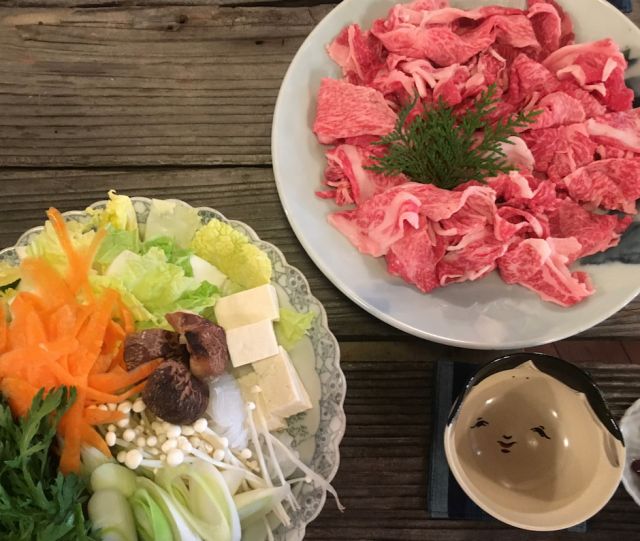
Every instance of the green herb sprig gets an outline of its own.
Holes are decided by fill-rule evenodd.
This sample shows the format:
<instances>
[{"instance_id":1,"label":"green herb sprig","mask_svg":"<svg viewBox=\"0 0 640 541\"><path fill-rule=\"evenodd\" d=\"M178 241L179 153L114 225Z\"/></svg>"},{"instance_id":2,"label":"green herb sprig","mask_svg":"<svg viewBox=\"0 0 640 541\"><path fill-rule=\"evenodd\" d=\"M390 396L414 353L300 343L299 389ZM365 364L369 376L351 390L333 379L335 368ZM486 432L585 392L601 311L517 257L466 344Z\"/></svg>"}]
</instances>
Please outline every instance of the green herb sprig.
<instances>
[{"instance_id":1,"label":"green herb sprig","mask_svg":"<svg viewBox=\"0 0 640 541\"><path fill-rule=\"evenodd\" d=\"M89 523L84 518L82 506L88 497L85 480L74 474L64 476L58 472L58 462L52 454L51 448L54 444L57 426L61 417L75 401L75 390L61 387L46 394L41 390L34 399L27 415L15 421L6 402L0 398L0 538L10 541L72 541L93 539L89 533Z\"/></svg>"},{"instance_id":2,"label":"green herb sprig","mask_svg":"<svg viewBox=\"0 0 640 541\"><path fill-rule=\"evenodd\" d=\"M469 110L459 115L441 100L435 107L427 108L407 125L407 120L417 101L418 97L399 111L396 129L373 144L388 147L384 155L372 157L373 165L366 167L377 173L388 175L404 173L414 181L433 184L441 188L450 189L470 180L482 181L486 178L514 169L506 160L502 144L512 144L509 138L517 134L517 130L529 126L541 111L537 110L512 115L493 123L488 120L497 107L496 88L495 83L483 91Z\"/></svg>"}]
</instances>

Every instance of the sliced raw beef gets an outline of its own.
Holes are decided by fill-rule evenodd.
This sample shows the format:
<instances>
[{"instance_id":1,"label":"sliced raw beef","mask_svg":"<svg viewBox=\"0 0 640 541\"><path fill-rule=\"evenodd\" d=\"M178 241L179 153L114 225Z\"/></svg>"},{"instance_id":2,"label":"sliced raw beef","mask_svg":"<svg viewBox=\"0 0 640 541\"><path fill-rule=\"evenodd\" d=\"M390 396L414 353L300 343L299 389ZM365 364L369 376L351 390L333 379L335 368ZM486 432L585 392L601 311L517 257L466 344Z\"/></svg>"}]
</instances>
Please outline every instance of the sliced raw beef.
<instances>
[{"instance_id":1,"label":"sliced raw beef","mask_svg":"<svg viewBox=\"0 0 640 541\"><path fill-rule=\"evenodd\" d=\"M589 204L609 210L617 210L630 214L636 214L636 201L640 196L640 160L632 159L609 159L596 161L577 170L564 178L562 182L568 190L570 196L577 201Z\"/></svg>"},{"instance_id":2,"label":"sliced raw beef","mask_svg":"<svg viewBox=\"0 0 640 541\"><path fill-rule=\"evenodd\" d=\"M508 206L501 206L497 211L495 219L494 235L499 239L503 241L509 241L514 235L525 236L533 236L539 238L545 238L549 236L549 222L545 215L541 214L536 216L530 212L519 208Z\"/></svg>"},{"instance_id":3,"label":"sliced raw beef","mask_svg":"<svg viewBox=\"0 0 640 541\"><path fill-rule=\"evenodd\" d=\"M495 15L488 17L475 28L463 34L458 34L450 27L445 25L419 26L404 23L389 29L384 21L375 21L371 31L390 52L418 59L427 59L439 66L443 67L458 63L464 63L497 41L517 49L532 48L536 50L539 46L532 27L525 15L517 14L515 15Z\"/></svg>"},{"instance_id":4,"label":"sliced raw beef","mask_svg":"<svg viewBox=\"0 0 640 541\"><path fill-rule=\"evenodd\" d=\"M574 80L566 80L561 82L557 90L565 93L580 102L586 114L587 118L604 115L607 111L607 108L593 95L580 87L578 85Z\"/></svg>"},{"instance_id":5,"label":"sliced raw beef","mask_svg":"<svg viewBox=\"0 0 640 541\"><path fill-rule=\"evenodd\" d=\"M505 202L509 202L515 199L528 199L532 198L534 193L528 179L517 171L512 171L507 174L504 174L488 179L487 184L495 190L497 199Z\"/></svg>"},{"instance_id":6,"label":"sliced raw beef","mask_svg":"<svg viewBox=\"0 0 640 541\"><path fill-rule=\"evenodd\" d=\"M567 45L573 44L575 37L573 30L573 24L569 16L555 0L528 0L529 12L533 11L534 6L538 6L542 4L545 4L553 6L559 15L560 19L560 39L559 46L563 47Z\"/></svg>"},{"instance_id":7,"label":"sliced raw beef","mask_svg":"<svg viewBox=\"0 0 640 541\"><path fill-rule=\"evenodd\" d=\"M509 103L520 106L526 103L537 103L541 96L545 96L555 91L559 88L560 84L558 80L545 66L524 54L520 54L512 63L509 72L509 90L507 96Z\"/></svg>"},{"instance_id":8,"label":"sliced raw beef","mask_svg":"<svg viewBox=\"0 0 640 541\"><path fill-rule=\"evenodd\" d=\"M316 117L313 128L320 142L324 144L331 144L341 139L365 135L385 135L393 130L397 117L396 113L391 109L380 92L371 88L363 86L356 86L346 82L326 78L322 80L318 96L318 101Z\"/></svg>"},{"instance_id":9,"label":"sliced raw beef","mask_svg":"<svg viewBox=\"0 0 640 541\"><path fill-rule=\"evenodd\" d=\"M328 47L329 56L341 67L343 81L323 80L320 91L314 129L321 143L329 144L323 189L316 195L355 207L328 215L328 221L362 252L376 257L385 256L388 272L427 292L450 283L478 279L497 267L507 283L518 283L538 293L543 299L569 307L594 292L585 273L569 271L568 265L579 259L614 247L632 219L640 193L640 110L630 111L633 92L625 86L624 75L627 64L617 45L610 39L575 45L572 21L556 0L527 0L527 9L487 6L466 10L450 7L448 0L416 0L396 5L367 31L355 23L345 28ZM481 182L472 179L450 190L415 182L405 175L378 175L366 168L387 149L375 143L395 128L398 112L417 97L405 125L441 101L461 117L474 108L478 96L492 85L495 89L495 105L485 120L496 123L523 111L541 110L532 125L500 147L505 162L516 169Z\"/></svg>"},{"instance_id":10,"label":"sliced raw beef","mask_svg":"<svg viewBox=\"0 0 640 541\"><path fill-rule=\"evenodd\" d=\"M430 184L422 184L410 182L400 187L417 197L421 203L420 213L436 223L450 218L464 207L468 202L472 202L474 208L495 208L495 192L492 188L485 186L470 186L460 191L451 191L442 189Z\"/></svg>"},{"instance_id":11,"label":"sliced raw beef","mask_svg":"<svg viewBox=\"0 0 640 541\"><path fill-rule=\"evenodd\" d=\"M369 84L385 64L384 51L381 43L369 32L363 32L358 24L354 24L344 29L327 49L330 57L342 68L343 74L349 82L357 84Z\"/></svg>"},{"instance_id":12,"label":"sliced raw beef","mask_svg":"<svg viewBox=\"0 0 640 541\"><path fill-rule=\"evenodd\" d=\"M478 22L495 15L507 16L512 15L524 15L523 11L519 9L499 6L483 6L475 9L465 10L457 8L449 7L424 11L416 8L410 4L397 4L391 11L385 24L391 29L403 24L410 24L416 26L451 25L456 31L461 27L467 27L474 21Z\"/></svg>"},{"instance_id":13,"label":"sliced raw beef","mask_svg":"<svg viewBox=\"0 0 640 541\"><path fill-rule=\"evenodd\" d=\"M586 117L584 110L580 102L563 92L555 92L545 96L535 105L535 109L541 111L529 129L540 129L577 123L584 121Z\"/></svg>"},{"instance_id":14,"label":"sliced raw beef","mask_svg":"<svg viewBox=\"0 0 640 541\"><path fill-rule=\"evenodd\" d=\"M522 133L521 136L528 145L535 159L535 170L547 174L551 179L559 180L579 168L590 163L594 160L597 144L590 138L585 125L581 123L567 126L537 130L530 130Z\"/></svg>"},{"instance_id":15,"label":"sliced raw beef","mask_svg":"<svg viewBox=\"0 0 640 541\"><path fill-rule=\"evenodd\" d=\"M384 68L378 72L375 79L371 82L370 86L380 92L387 99L399 104L405 103L411 99L415 93L415 83L413 78L398 69L392 69Z\"/></svg>"},{"instance_id":16,"label":"sliced raw beef","mask_svg":"<svg viewBox=\"0 0 640 541\"><path fill-rule=\"evenodd\" d=\"M487 190L479 191L474 188L469 188L463 192L464 204L449 218L440 221L436 229L441 236L463 236L484 229L492 224L496 213L495 194L485 191Z\"/></svg>"},{"instance_id":17,"label":"sliced raw beef","mask_svg":"<svg viewBox=\"0 0 640 541\"><path fill-rule=\"evenodd\" d=\"M557 200L556 185L554 182L547 180L540 180L536 179L530 175L525 175L517 171L512 171L508 174L504 174L488 180L488 184L496 191L496 197L500 204L529 211L538 215L545 210L554 208Z\"/></svg>"},{"instance_id":18,"label":"sliced raw beef","mask_svg":"<svg viewBox=\"0 0 640 541\"><path fill-rule=\"evenodd\" d=\"M586 129L593 140L600 144L610 147L617 148L624 151L630 151L634 153L640 153L640 109L634 109L628 111L608 114L598 118L590 118L586 123Z\"/></svg>"},{"instance_id":19,"label":"sliced raw beef","mask_svg":"<svg viewBox=\"0 0 640 541\"><path fill-rule=\"evenodd\" d=\"M496 238L492 227L489 226L469 233L463 236L459 242L447 248L447 253L437 265L438 278L441 286L453 283L477 280L495 269L497 259L504 255L509 244Z\"/></svg>"},{"instance_id":20,"label":"sliced raw beef","mask_svg":"<svg viewBox=\"0 0 640 541\"><path fill-rule=\"evenodd\" d=\"M390 246L402 238L405 233L405 229L418 227L419 221L420 200L406 190L401 185L370 199L357 209L329 214L328 222L345 235L360 252L378 257L386 254Z\"/></svg>"},{"instance_id":21,"label":"sliced raw beef","mask_svg":"<svg viewBox=\"0 0 640 541\"><path fill-rule=\"evenodd\" d=\"M409 229L403 237L392 245L386 255L387 269L390 274L400 277L406 281L415 285L421 291L426 293L440 286L436 270L436 266L443 256L447 245L446 239L434 233L426 219L422 217L418 229Z\"/></svg>"},{"instance_id":22,"label":"sliced raw beef","mask_svg":"<svg viewBox=\"0 0 640 541\"><path fill-rule=\"evenodd\" d=\"M339 205L354 204L360 205L365 201L391 187L407 182L408 180L404 175L388 176L375 173L364 168L373 164L371 157L380 151L380 147L359 147L344 144L336 147L327 152L328 165L325 174L325 183L332 189L318 193L321 197L334 198Z\"/></svg>"},{"instance_id":23,"label":"sliced raw beef","mask_svg":"<svg viewBox=\"0 0 640 541\"><path fill-rule=\"evenodd\" d=\"M549 3L543 2L538 2L531 5L528 10L527 16L530 20L537 38L541 46L540 57L545 58L560 47L562 31L562 23L560 15L556 7Z\"/></svg>"},{"instance_id":24,"label":"sliced raw beef","mask_svg":"<svg viewBox=\"0 0 640 541\"><path fill-rule=\"evenodd\" d=\"M616 246L619 242L621 233L628 228L632 220L630 216L623 218L613 215L596 214L588 211L570 199L566 199L561 201L555 210L549 214L550 234L554 237L575 237L581 245L581 249L576 258L580 258L606 250L611 247Z\"/></svg>"},{"instance_id":25,"label":"sliced raw beef","mask_svg":"<svg viewBox=\"0 0 640 541\"><path fill-rule=\"evenodd\" d=\"M593 94L612 111L623 111L631 108L633 100L633 91L625 86L624 75L627 64L617 45L610 38L600 41L569 46L561 48L545 59L544 64L547 68L563 80L567 79L574 80L579 86Z\"/></svg>"},{"instance_id":26,"label":"sliced raw beef","mask_svg":"<svg viewBox=\"0 0 640 541\"><path fill-rule=\"evenodd\" d=\"M534 171L535 160L533 155L526 142L521 138L513 136L508 139L509 142L501 145L502 150L505 154L505 161L518 170L523 170Z\"/></svg>"},{"instance_id":27,"label":"sliced raw beef","mask_svg":"<svg viewBox=\"0 0 640 541\"><path fill-rule=\"evenodd\" d=\"M498 266L502 279L509 284L519 284L534 291L543 299L566 307L574 305L593 293L593 289L587 275L582 272L571 273L568 267L568 262L574 260L581 249L580 243L574 238L549 238L547 239L526 239L510 249L498 262Z\"/></svg>"}]
</instances>

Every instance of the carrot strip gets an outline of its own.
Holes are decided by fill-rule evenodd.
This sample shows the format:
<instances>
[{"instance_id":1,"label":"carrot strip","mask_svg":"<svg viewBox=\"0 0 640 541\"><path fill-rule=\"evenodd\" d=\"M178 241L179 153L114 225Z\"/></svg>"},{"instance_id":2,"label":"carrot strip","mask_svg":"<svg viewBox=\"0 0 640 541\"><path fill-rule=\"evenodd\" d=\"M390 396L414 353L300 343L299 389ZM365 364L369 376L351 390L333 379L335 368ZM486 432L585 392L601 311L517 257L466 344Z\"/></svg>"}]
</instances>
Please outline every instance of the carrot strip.
<instances>
[{"instance_id":1,"label":"carrot strip","mask_svg":"<svg viewBox=\"0 0 640 541\"><path fill-rule=\"evenodd\" d=\"M74 248L72 244L64 218L57 209L51 208L47 211L47 215L55 231L62 248L68 260L68 275L67 280L73 292L77 292L81 284L82 280L80 273L85 269L81 258Z\"/></svg>"},{"instance_id":2,"label":"carrot strip","mask_svg":"<svg viewBox=\"0 0 640 541\"><path fill-rule=\"evenodd\" d=\"M20 270L24 278L29 282L34 284L37 292L41 295L40 300L48 309L53 310L65 304L73 304L73 297L68 285L60 274L45 261L40 259L28 258L21 262Z\"/></svg>"},{"instance_id":3,"label":"carrot strip","mask_svg":"<svg viewBox=\"0 0 640 541\"><path fill-rule=\"evenodd\" d=\"M0 390L7 400L14 416L19 417L26 415L30 408L34 397L39 389L22 379L15 377L4 377L0 383Z\"/></svg>"},{"instance_id":4,"label":"carrot strip","mask_svg":"<svg viewBox=\"0 0 640 541\"><path fill-rule=\"evenodd\" d=\"M160 359L148 362L140 366L129 372L121 374L114 373L96 374L89 375L89 385L96 390L112 393L125 389L130 386L135 384L148 377L153 373L160 363Z\"/></svg>"},{"instance_id":5,"label":"carrot strip","mask_svg":"<svg viewBox=\"0 0 640 541\"><path fill-rule=\"evenodd\" d=\"M63 433L63 442L59 468L62 473L66 474L79 471L80 463L80 450L82 442L82 436L81 429L84 404L84 391L77 388L77 396L76 400L62 418L60 423Z\"/></svg>"},{"instance_id":6,"label":"carrot strip","mask_svg":"<svg viewBox=\"0 0 640 541\"><path fill-rule=\"evenodd\" d=\"M100 354L94 363L92 368L89 375L96 374L100 374L108 372L113 362L114 356L108 353Z\"/></svg>"},{"instance_id":7,"label":"carrot strip","mask_svg":"<svg viewBox=\"0 0 640 541\"><path fill-rule=\"evenodd\" d=\"M47 342L47 333L44 325L40 317L35 311L32 311L26 315L26 340L29 345L36 345Z\"/></svg>"},{"instance_id":8,"label":"carrot strip","mask_svg":"<svg viewBox=\"0 0 640 541\"><path fill-rule=\"evenodd\" d=\"M110 450L103 437L99 435L97 431L91 426L85 423L81 423L80 427L80 434L83 441L92 446L96 448L100 451L106 456L110 457L111 455Z\"/></svg>"},{"instance_id":9,"label":"carrot strip","mask_svg":"<svg viewBox=\"0 0 640 541\"><path fill-rule=\"evenodd\" d=\"M78 336L79 341L84 344L87 349L87 353L78 369L82 373L88 373L91 369L101 351L105 334L115 306L118 294L113 290L107 288L100 304L90 318L88 323Z\"/></svg>"},{"instance_id":10,"label":"carrot strip","mask_svg":"<svg viewBox=\"0 0 640 541\"><path fill-rule=\"evenodd\" d=\"M91 425L98 425L102 424L115 423L125 418L127 415L120 411L104 411L94 407L95 408L85 408L84 415L84 420Z\"/></svg>"}]
</instances>

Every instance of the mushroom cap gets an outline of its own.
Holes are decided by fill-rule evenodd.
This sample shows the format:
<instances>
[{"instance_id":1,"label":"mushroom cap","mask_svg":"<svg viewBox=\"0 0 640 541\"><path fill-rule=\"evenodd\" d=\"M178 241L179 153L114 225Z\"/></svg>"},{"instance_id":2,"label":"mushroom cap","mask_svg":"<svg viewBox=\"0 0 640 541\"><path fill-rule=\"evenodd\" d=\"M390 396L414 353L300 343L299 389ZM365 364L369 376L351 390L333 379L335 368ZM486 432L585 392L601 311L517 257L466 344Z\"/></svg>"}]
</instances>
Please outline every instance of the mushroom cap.
<instances>
[{"instance_id":1,"label":"mushroom cap","mask_svg":"<svg viewBox=\"0 0 640 541\"><path fill-rule=\"evenodd\" d=\"M158 367L148 379L143 392L143 399L149 410L165 421L178 425L191 424L202 416L208 404L209 394L209 388L204 382L194 376L186 365L179 361L173 360L167 360Z\"/></svg>"},{"instance_id":2,"label":"mushroom cap","mask_svg":"<svg viewBox=\"0 0 640 541\"><path fill-rule=\"evenodd\" d=\"M181 360L188 363L188 352L185 346L180 343L180 335L179 333L161 329L150 329L127 335L124 348L124 359L128 370L132 370L145 363L159 358Z\"/></svg>"},{"instance_id":3,"label":"mushroom cap","mask_svg":"<svg viewBox=\"0 0 640 541\"><path fill-rule=\"evenodd\" d=\"M222 374L230 359L226 341L226 335L224 329L208 320L198 315L186 312L175 312L166 316L167 321L173 326L176 331L183 334L190 354L190 367L193 374L198 378L209 380Z\"/></svg>"}]
</instances>

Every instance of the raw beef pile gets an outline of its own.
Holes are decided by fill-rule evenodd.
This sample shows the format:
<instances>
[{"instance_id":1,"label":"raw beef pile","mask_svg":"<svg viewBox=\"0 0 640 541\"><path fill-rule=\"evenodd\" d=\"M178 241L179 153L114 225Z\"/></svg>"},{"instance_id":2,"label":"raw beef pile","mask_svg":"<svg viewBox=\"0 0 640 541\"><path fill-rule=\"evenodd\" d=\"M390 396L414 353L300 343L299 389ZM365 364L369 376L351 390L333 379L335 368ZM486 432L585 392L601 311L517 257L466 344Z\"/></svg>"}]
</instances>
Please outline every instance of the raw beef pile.
<instances>
[{"instance_id":1,"label":"raw beef pile","mask_svg":"<svg viewBox=\"0 0 640 541\"><path fill-rule=\"evenodd\" d=\"M625 59L613 40L575 44L571 20L553 0L530 0L527 10L490 6L467 11L449 7L447 0L418 0L396 6L366 32L356 24L345 28L328 48L329 55L343 70L343 80L323 79L319 93L314 130L320 142L329 146L323 189L317 194L347 208L329 215L329 221L363 253L386 259L388 271L427 292L447 284L479 279L497 268L505 283L525 285L546 300L569 307L594 293L588 274L569 270L577 259L616 246L623 231L630 225L640 193L640 110L632 110L633 93L624 83ZM441 99L462 113L482 91L495 82L500 100L495 119L523 110L542 109L534 124L504 147L514 171L480 183L473 180L452 191L410 181L407 177L375 174L365 168L383 148L370 144L394 129L398 110L418 93L421 98L412 114L418 114L424 105Z\"/></svg>"}]
</instances>

